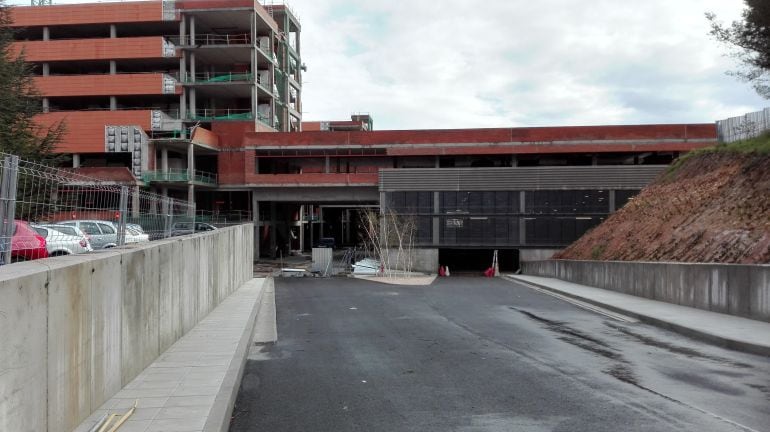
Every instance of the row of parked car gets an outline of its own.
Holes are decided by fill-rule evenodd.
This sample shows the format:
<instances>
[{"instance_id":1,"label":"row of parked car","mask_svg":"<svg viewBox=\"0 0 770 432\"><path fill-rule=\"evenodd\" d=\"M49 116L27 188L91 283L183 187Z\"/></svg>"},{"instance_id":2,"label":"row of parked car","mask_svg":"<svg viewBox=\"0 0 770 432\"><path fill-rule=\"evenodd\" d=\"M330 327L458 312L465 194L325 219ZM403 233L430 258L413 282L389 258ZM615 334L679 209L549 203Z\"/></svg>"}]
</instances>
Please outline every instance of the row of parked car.
<instances>
[{"instance_id":1,"label":"row of parked car","mask_svg":"<svg viewBox=\"0 0 770 432\"><path fill-rule=\"evenodd\" d=\"M14 226L14 231L10 246L12 262L26 261L53 256L80 254L100 249L115 247L118 243L118 226L113 222L101 220L70 220L53 223L30 223L16 219ZM213 225L197 222L180 222L172 226L171 235L175 236L216 229ZM150 241L150 237L140 225L128 223L125 230L125 244L141 243Z\"/></svg>"}]
</instances>

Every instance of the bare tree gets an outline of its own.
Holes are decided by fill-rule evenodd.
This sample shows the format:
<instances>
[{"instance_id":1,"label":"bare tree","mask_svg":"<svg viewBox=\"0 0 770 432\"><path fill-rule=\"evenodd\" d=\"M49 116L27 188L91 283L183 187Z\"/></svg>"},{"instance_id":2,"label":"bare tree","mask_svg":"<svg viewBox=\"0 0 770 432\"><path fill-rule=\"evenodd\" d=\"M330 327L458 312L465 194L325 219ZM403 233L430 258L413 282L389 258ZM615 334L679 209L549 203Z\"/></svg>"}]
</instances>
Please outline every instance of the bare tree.
<instances>
[{"instance_id":1,"label":"bare tree","mask_svg":"<svg viewBox=\"0 0 770 432\"><path fill-rule=\"evenodd\" d=\"M381 273L385 276L394 277L400 274L408 274L412 272L413 266L413 255L415 239L417 229L415 218L407 215L402 215L392 210L381 213L367 209L363 214L362 221L366 246L379 261L381 265Z\"/></svg>"}]
</instances>

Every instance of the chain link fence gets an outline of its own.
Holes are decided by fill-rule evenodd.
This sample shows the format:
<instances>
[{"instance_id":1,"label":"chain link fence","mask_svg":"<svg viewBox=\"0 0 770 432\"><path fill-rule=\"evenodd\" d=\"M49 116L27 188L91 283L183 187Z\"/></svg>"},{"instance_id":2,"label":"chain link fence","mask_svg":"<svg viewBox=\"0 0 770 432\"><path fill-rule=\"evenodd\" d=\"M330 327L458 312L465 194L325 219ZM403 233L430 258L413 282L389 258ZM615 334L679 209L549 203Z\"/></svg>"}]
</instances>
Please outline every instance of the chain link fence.
<instances>
[{"instance_id":1,"label":"chain link fence","mask_svg":"<svg viewBox=\"0 0 770 432\"><path fill-rule=\"evenodd\" d=\"M126 185L81 175L71 170L56 168L21 159L17 156L0 152L0 265L8 263L53 256L76 254L134 243L139 243L213 229L212 225L196 222L195 206L183 201L144 191L137 185Z\"/></svg>"}]
</instances>

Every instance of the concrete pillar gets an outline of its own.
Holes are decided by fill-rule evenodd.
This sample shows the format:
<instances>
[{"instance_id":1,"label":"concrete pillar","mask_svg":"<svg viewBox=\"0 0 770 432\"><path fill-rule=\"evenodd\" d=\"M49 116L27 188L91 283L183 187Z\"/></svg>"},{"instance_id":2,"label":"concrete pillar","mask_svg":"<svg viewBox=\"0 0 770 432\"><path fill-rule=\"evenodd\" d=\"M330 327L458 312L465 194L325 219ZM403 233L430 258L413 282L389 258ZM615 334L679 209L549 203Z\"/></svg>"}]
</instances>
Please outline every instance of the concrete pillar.
<instances>
[{"instance_id":1,"label":"concrete pillar","mask_svg":"<svg viewBox=\"0 0 770 432\"><path fill-rule=\"evenodd\" d=\"M110 38L117 38L117 28L115 24L110 24Z\"/></svg>"},{"instance_id":2,"label":"concrete pillar","mask_svg":"<svg viewBox=\"0 0 770 432\"><path fill-rule=\"evenodd\" d=\"M616 210L616 191L614 190L609 190L609 212L613 214Z\"/></svg>"},{"instance_id":3,"label":"concrete pillar","mask_svg":"<svg viewBox=\"0 0 770 432\"><path fill-rule=\"evenodd\" d=\"M110 96L110 111L116 111L117 109L117 100L115 96Z\"/></svg>"},{"instance_id":4,"label":"concrete pillar","mask_svg":"<svg viewBox=\"0 0 770 432\"><path fill-rule=\"evenodd\" d=\"M162 187L161 190L161 195L164 197L168 197L168 188L166 187Z\"/></svg>"},{"instance_id":5,"label":"concrete pillar","mask_svg":"<svg viewBox=\"0 0 770 432\"><path fill-rule=\"evenodd\" d=\"M191 14L190 19L190 26L189 30L190 36L190 45L196 45L196 29L195 16Z\"/></svg>"},{"instance_id":6,"label":"concrete pillar","mask_svg":"<svg viewBox=\"0 0 770 432\"><path fill-rule=\"evenodd\" d=\"M328 174L330 173L330 156L326 155L328 156L325 156L325 173Z\"/></svg>"},{"instance_id":7,"label":"concrete pillar","mask_svg":"<svg viewBox=\"0 0 770 432\"><path fill-rule=\"evenodd\" d=\"M305 230L304 223L304 214L305 206L301 204L299 211L299 250L304 253L304 228Z\"/></svg>"},{"instance_id":8,"label":"concrete pillar","mask_svg":"<svg viewBox=\"0 0 770 432\"><path fill-rule=\"evenodd\" d=\"M187 154L188 183L192 183L194 177L195 169L194 150L194 146L191 141L188 145Z\"/></svg>"},{"instance_id":9,"label":"concrete pillar","mask_svg":"<svg viewBox=\"0 0 770 432\"><path fill-rule=\"evenodd\" d=\"M521 215L519 219L519 245L526 245L526 219L524 216L526 212L526 195L525 191L520 191L519 204L519 211Z\"/></svg>"},{"instance_id":10,"label":"concrete pillar","mask_svg":"<svg viewBox=\"0 0 770 432\"><path fill-rule=\"evenodd\" d=\"M592 165L594 166L598 165L598 155L592 155Z\"/></svg>"},{"instance_id":11,"label":"concrete pillar","mask_svg":"<svg viewBox=\"0 0 770 432\"><path fill-rule=\"evenodd\" d=\"M512 154L514 155L511 155L511 167L517 167L518 165L518 157L516 154Z\"/></svg>"},{"instance_id":12,"label":"concrete pillar","mask_svg":"<svg viewBox=\"0 0 770 432\"><path fill-rule=\"evenodd\" d=\"M180 95L180 108L179 117L182 121L187 119L187 100L186 93L187 91L184 87Z\"/></svg>"},{"instance_id":13,"label":"concrete pillar","mask_svg":"<svg viewBox=\"0 0 770 432\"><path fill-rule=\"evenodd\" d=\"M189 91L189 105L190 117L194 119L197 115L196 92L195 88L190 88Z\"/></svg>"},{"instance_id":14,"label":"concrete pillar","mask_svg":"<svg viewBox=\"0 0 770 432\"><path fill-rule=\"evenodd\" d=\"M45 76L49 76L50 74L50 64L48 63L43 63L42 66L42 75Z\"/></svg>"},{"instance_id":15,"label":"concrete pillar","mask_svg":"<svg viewBox=\"0 0 770 432\"><path fill-rule=\"evenodd\" d=\"M196 57L195 52L191 52L189 56L190 62L190 72L189 81L191 82L195 82L196 80Z\"/></svg>"},{"instance_id":16,"label":"concrete pillar","mask_svg":"<svg viewBox=\"0 0 770 432\"><path fill-rule=\"evenodd\" d=\"M252 219L254 226L254 259L255 261L259 260L260 256L260 251L261 229L259 217L260 212L259 209L259 203L256 191L251 191L252 207Z\"/></svg>"},{"instance_id":17,"label":"concrete pillar","mask_svg":"<svg viewBox=\"0 0 770 432\"><path fill-rule=\"evenodd\" d=\"M440 215L440 192L436 191L433 194L433 212L434 216L432 219L432 244L437 247L440 243L441 219L436 215Z\"/></svg>"},{"instance_id":18,"label":"concrete pillar","mask_svg":"<svg viewBox=\"0 0 770 432\"><path fill-rule=\"evenodd\" d=\"M189 206L188 209L188 216L194 216L195 214L195 188L194 184L188 184L188 192L187 201Z\"/></svg>"},{"instance_id":19,"label":"concrete pillar","mask_svg":"<svg viewBox=\"0 0 770 432\"><path fill-rule=\"evenodd\" d=\"M274 260L277 256L276 250L277 244L277 213L276 202L271 202L270 205L270 255Z\"/></svg>"},{"instance_id":20,"label":"concrete pillar","mask_svg":"<svg viewBox=\"0 0 770 432\"><path fill-rule=\"evenodd\" d=\"M323 213L323 207L319 205L319 239L323 237L324 237L324 225L325 225Z\"/></svg>"},{"instance_id":21,"label":"concrete pillar","mask_svg":"<svg viewBox=\"0 0 770 432\"><path fill-rule=\"evenodd\" d=\"M49 41L50 39L50 28L46 26L41 30L43 31L42 38L43 41Z\"/></svg>"},{"instance_id":22,"label":"concrete pillar","mask_svg":"<svg viewBox=\"0 0 770 432\"><path fill-rule=\"evenodd\" d=\"M79 168L80 166L80 155L78 154L73 154L72 156L73 164L73 168Z\"/></svg>"},{"instance_id":23,"label":"concrete pillar","mask_svg":"<svg viewBox=\"0 0 770 432\"><path fill-rule=\"evenodd\" d=\"M164 174L168 172L168 149L166 148L162 148L161 151L161 170Z\"/></svg>"},{"instance_id":24,"label":"concrete pillar","mask_svg":"<svg viewBox=\"0 0 770 432\"><path fill-rule=\"evenodd\" d=\"M436 155L435 157L434 164L434 168L438 169L439 167L440 169L440 156Z\"/></svg>"},{"instance_id":25,"label":"concrete pillar","mask_svg":"<svg viewBox=\"0 0 770 432\"><path fill-rule=\"evenodd\" d=\"M42 98L42 109L44 113L46 113L50 111L50 102L48 98L47 97L43 97L45 98Z\"/></svg>"},{"instance_id":26,"label":"concrete pillar","mask_svg":"<svg viewBox=\"0 0 770 432\"><path fill-rule=\"evenodd\" d=\"M183 45L188 45L186 39L185 41L186 35L186 19L187 19L185 15L182 15L180 18L179 37L180 45L185 46Z\"/></svg>"},{"instance_id":27,"label":"concrete pillar","mask_svg":"<svg viewBox=\"0 0 770 432\"><path fill-rule=\"evenodd\" d=\"M115 60L111 60L109 63L110 74L113 75L117 74L117 67L116 62Z\"/></svg>"}]
</instances>

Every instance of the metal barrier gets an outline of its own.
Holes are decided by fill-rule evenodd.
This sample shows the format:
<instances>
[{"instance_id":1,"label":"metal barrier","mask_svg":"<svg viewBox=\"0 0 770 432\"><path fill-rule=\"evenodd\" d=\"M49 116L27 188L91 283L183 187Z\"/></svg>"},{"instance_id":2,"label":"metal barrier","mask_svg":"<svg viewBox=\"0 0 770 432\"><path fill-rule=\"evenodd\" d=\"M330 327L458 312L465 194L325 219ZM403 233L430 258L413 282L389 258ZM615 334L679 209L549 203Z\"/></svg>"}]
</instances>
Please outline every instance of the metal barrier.
<instances>
[{"instance_id":1,"label":"metal barrier","mask_svg":"<svg viewBox=\"0 0 770 432\"><path fill-rule=\"evenodd\" d=\"M770 108L765 108L764 110L750 113L744 115L717 121L716 123L719 142L724 143L730 143L755 138L769 131L770 131Z\"/></svg>"},{"instance_id":2,"label":"metal barrier","mask_svg":"<svg viewBox=\"0 0 770 432\"><path fill-rule=\"evenodd\" d=\"M195 206L183 201L141 190L139 184L117 183L81 175L72 170L57 168L25 160L10 154L0 153L0 264L22 261L52 256L76 254L128 244L144 242L197 232Z\"/></svg>"}]
</instances>

